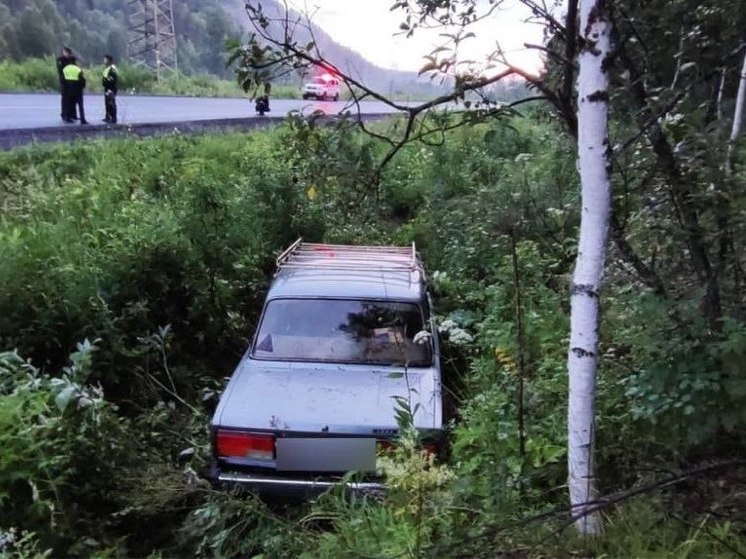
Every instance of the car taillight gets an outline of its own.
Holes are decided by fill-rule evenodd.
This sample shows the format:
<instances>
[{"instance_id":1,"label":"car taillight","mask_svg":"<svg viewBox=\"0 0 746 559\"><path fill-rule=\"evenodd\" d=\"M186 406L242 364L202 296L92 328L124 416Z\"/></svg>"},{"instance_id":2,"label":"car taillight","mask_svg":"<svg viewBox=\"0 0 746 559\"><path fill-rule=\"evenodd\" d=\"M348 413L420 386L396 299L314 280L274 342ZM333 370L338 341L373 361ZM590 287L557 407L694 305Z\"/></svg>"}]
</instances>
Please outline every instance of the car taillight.
<instances>
[{"instance_id":1,"label":"car taillight","mask_svg":"<svg viewBox=\"0 0 746 559\"><path fill-rule=\"evenodd\" d=\"M256 434L243 432L218 430L216 436L216 446L218 457L231 457L246 458L260 460L274 460L275 441L273 436Z\"/></svg>"}]
</instances>

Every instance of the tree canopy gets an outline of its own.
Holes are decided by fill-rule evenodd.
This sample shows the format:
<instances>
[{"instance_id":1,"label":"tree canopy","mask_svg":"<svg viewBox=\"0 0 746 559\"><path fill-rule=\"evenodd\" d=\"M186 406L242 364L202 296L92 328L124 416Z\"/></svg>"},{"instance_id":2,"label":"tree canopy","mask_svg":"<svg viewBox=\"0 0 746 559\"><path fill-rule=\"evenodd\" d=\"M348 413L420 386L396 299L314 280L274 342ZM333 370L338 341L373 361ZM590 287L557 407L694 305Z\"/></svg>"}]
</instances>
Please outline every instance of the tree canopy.
<instances>
[{"instance_id":1,"label":"tree canopy","mask_svg":"<svg viewBox=\"0 0 746 559\"><path fill-rule=\"evenodd\" d=\"M105 53L112 54L117 61L123 59L127 53L127 26L128 0L23 0L0 0L0 58L19 60L31 57L42 57L58 53L62 46L70 46L83 62L97 64ZM175 0L173 3L180 69L186 73L209 73L221 76L232 75L226 67L225 43L227 39L240 35L240 28L230 17L219 0Z\"/></svg>"}]
</instances>

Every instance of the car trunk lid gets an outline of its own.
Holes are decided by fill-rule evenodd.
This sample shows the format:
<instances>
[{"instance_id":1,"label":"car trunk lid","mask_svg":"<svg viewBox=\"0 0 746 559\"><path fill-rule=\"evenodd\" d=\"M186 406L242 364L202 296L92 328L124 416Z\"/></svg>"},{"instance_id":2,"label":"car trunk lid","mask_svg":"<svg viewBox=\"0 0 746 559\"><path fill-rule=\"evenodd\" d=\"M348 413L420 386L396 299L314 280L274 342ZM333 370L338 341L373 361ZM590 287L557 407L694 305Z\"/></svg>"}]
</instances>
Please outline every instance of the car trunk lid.
<instances>
[{"instance_id":1,"label":"car trunk lid","mask_svg":"<svg viewBox=\"0 0 746 559\"><path fill-rule=\"evenodd\" d=\"M361 365L342 365L260 361L246 358L232 378L215 416L216 426L264 431L367 435L391 435L396 429L396 396L405 398L416 411L414 418L415 427L422 429L441 429L440 387L435 384L434 369L424 368L406 370L396 367L380 367Z\"/></svg>"}]
</instances>

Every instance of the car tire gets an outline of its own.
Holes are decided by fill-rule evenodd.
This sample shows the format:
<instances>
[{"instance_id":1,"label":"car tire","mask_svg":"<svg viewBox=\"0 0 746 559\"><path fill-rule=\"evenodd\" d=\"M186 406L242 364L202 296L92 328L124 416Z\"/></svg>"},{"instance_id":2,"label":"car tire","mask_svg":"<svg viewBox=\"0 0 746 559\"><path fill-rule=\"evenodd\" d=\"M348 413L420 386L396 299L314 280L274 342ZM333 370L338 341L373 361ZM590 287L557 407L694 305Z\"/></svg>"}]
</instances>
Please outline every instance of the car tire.
<instances>
[{"instance_id":1,"label":"car tire","mask_svg":"<svg viewBox=\"0 0 746 559\"><path fill-rule=\"evenodd\" d=\"M333 99L335 102L339 100L339 94L335 94L333 98Z\"/></svg>"},{"instance_id":2,"label":"car tire","mask_svg":"<svg viewBox=\"0 0 746 559\"><path fill-rule=\"evenodd\" d=\"M327 99L326 93L325 92L318 96L317 98L322 101L326 101Z\"/></svg>"},{"instance_id":3,"label":"car tire","mask_svg":"<svg viewBox=\"0 0 746 559\"><path fill-rule=\"evenodd\" d=\"M303 100L307 100L309 97L309 95L305 94L302 95Z\"/></svg>"}]
</instances>

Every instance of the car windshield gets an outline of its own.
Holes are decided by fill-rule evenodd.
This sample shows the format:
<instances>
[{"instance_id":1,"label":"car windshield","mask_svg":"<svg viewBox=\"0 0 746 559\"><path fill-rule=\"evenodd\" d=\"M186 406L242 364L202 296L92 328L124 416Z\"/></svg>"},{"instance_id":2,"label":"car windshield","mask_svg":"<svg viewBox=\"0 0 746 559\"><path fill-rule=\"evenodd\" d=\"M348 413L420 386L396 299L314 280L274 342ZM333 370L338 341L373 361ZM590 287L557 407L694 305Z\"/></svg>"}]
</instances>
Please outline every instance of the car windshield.
<instances>
[{"instance_id":1,"label":"car windshield","mask_svg":"<svg viewBox=\"0 0 746 559\"><path fill-rule=\"evenodd\" d=\"M322 78L318 77L312 80L312 83L317 84L325 85L327 82L328 81Z\"/></svg>"},{"instance_id":2,"label":"car windshield","mask_svg":"<svg viewBox=\"0 0 746 559\"><path fill-rule=\"evenodd\" d=\"M415 343L415 335L425 329L422 310L417 304L401 302L361 300L314 299L277 299L269 301L262 319L252 356L258 359L389 365L428 366L433 363L429 335Z\"/></svg>"}]
</instances>

